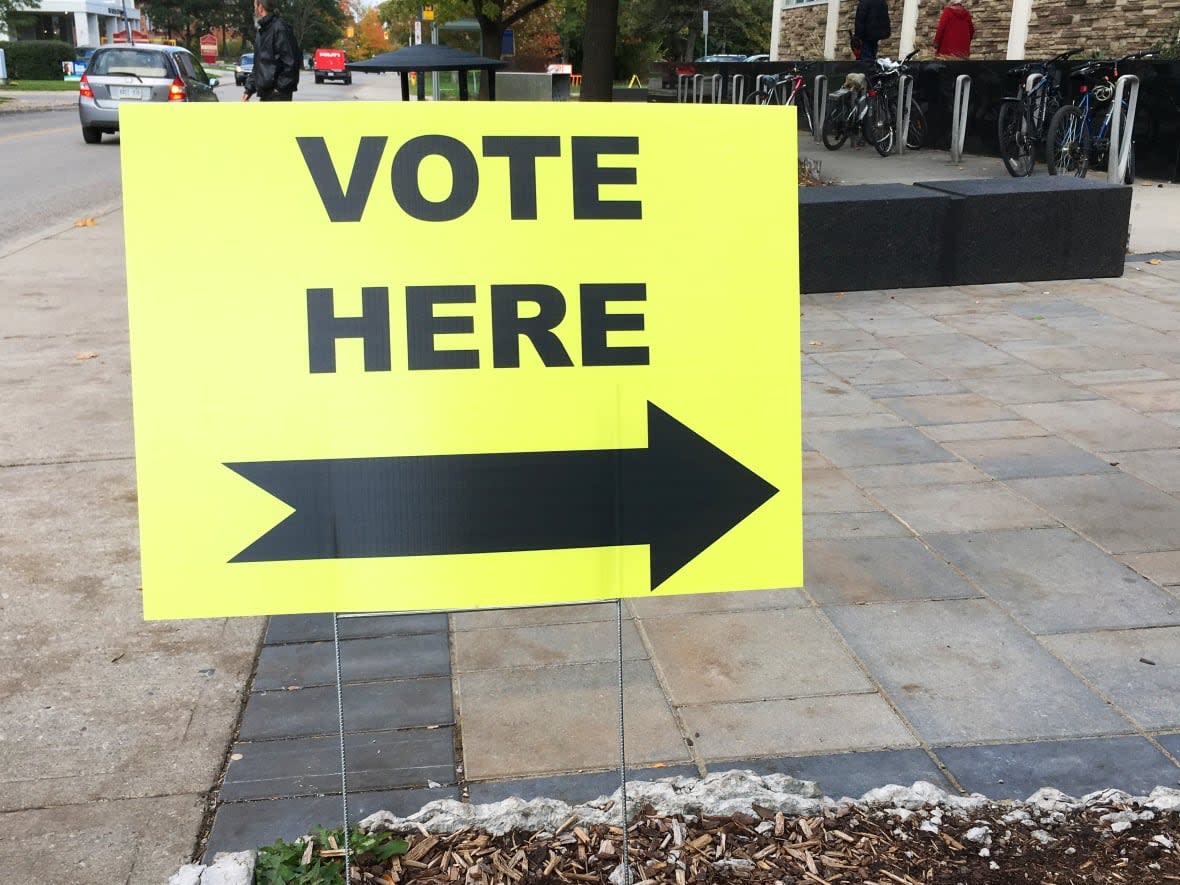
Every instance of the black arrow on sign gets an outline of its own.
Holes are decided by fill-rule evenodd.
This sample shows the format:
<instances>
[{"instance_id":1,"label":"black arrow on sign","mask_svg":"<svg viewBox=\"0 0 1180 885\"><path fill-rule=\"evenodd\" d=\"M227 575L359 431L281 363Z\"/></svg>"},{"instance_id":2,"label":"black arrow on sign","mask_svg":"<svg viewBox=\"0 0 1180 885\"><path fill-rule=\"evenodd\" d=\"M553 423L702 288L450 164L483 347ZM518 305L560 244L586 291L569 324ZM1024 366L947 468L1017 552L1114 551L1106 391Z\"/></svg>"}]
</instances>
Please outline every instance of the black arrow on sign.
<instances>
[{"instance_id":1,"label":"black arrow on sign","mask_svg":"<svg viewBox=\"0 0 1180 885\"><path fill-rule=\"evenodd\" d=\"M650 548L651 588L655 588L773 496L779 490L660 409L648 403L648 448L630 449L228 463L227 467L294 508L293 513L230 560L236 563L251 562L505 552L647 544Z\"/></svg>"}]
</instances>

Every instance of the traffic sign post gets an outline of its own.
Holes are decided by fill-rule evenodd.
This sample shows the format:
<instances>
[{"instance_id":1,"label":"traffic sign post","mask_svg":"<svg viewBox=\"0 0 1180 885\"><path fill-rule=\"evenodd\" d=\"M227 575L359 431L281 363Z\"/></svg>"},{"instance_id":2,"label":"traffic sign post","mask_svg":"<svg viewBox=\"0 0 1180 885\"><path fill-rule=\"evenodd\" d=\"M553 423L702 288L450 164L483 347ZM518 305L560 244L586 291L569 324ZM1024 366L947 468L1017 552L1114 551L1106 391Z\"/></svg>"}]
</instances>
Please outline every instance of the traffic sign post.
<instances>
[{"instance_id":1,"label":"traffic sign post","mask_svg":"<svg viewBox=\"0 0 1180 885\"><path fill-rule=\"evenodd\" d=\"M408 106L391 122L383 108L360 103L318 105L143 107L121 111L128 274L145 617L177 618L335 611L399 611L538 604L802 585L797 221L793 115L766 115L746 107L476 105L469 108ZM233 198L234 160L199 148L209 127L239 132L272 160L257 172L266 207L249 241L213 240L200 266L155 221L166 202ZM179 161L200 171L163 196L155 183ZM705 170L714 201L706 207L690 186Z\"/></svg>"}]
</instances>

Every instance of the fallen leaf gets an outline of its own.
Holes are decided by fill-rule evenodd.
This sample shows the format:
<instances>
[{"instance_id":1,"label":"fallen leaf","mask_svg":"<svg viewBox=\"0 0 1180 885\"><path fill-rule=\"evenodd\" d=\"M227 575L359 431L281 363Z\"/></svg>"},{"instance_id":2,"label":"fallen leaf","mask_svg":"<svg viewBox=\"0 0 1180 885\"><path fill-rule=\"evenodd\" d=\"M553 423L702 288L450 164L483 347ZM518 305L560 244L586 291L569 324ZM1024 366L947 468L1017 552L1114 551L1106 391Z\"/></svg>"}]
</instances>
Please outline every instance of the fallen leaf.
<instances>
[{"instance_id":1,"label":"fallen leaf","mask_svg":"<svg viewBox=\"0 0 1180 885\"><path fill-rule=\"evenodd\" d=\"M87 227L92 227L97 225L97 220L93 217L88 217L74 222L74 227L78 228Z\"/></svg>"},{"instance_id":2,"label":"fallen leaf","mask_svg":"<svg viewBox=\"0 0 1180 885\"><path fill-rule=\"evenodd\" d=\"M809 340L809 346L822 346L823 342L819 340Z\"/></svg>"},{"instance_id":3,"label":"fallen leaf","mask_svg":"<svg viewBox=\"0 0 1180 885\"><path fill-rule=\"evenodd\" d=\"M1161 264L1161 260L1157 258L1155 259L1151 259L1147 261L1147 264L1155 266Z\"/></svg>"},{"instance_id":4,"label":"fallen leaf","mask_svg":"<svg viewBox=\"0 0 1180 885\"><path fill-rule=\"evenodd\" d=\"M663 762L653 763L650 767L653 768L662 768L667 767L667 763Z\"/></svg>"},{"instance_id":5,"label":"fallen leaf","mask_svg":"<svg viewBox=\"0 0 1180 885\"><path fill-rule=\"evenodd\" d=\"M98 352L84 351L76 354L74 359L80 361L93 359L99 356Z\"/></svg>"},{"instance_id":6,"label":"fallen leaf","mask_svg":"<svg viewBox=\"0 0 1180 885\"><path fill-rule=\"evenodd\" d=\"M838 299L843 297L845 296L845 292L838 292L834 297Z\"/></svg>"},{"instance_id":7,"label":"fallen leaf","mask_svg":"<svg viewBox=\"0 0 1180 885\"><path fill-rule=\"evenodd\" d=\"M240 753L235 753L230 756L231 761L240 761L244 756Z\"/></svg>"}]
</instances>

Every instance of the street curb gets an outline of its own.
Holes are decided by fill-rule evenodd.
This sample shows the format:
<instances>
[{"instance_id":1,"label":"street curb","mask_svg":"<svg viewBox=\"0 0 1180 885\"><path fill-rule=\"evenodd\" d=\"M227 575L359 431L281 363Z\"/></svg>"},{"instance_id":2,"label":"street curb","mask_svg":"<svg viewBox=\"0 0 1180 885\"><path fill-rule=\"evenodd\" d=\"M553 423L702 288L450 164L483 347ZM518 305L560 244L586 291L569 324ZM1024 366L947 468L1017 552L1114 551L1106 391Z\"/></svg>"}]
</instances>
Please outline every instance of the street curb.
<instances>
[{"instance_id":1,"label":"street curb","mask_svg":"<svg viewBox=\"0 0 1180 885\"><path fill-rule=\"evenodd\" d=\"M76 109L76 103L46 104L35 104L23 102L14 98L11 102L0 104L0 115L34 112L63 111Z\"/></svg>"}]
</instances>

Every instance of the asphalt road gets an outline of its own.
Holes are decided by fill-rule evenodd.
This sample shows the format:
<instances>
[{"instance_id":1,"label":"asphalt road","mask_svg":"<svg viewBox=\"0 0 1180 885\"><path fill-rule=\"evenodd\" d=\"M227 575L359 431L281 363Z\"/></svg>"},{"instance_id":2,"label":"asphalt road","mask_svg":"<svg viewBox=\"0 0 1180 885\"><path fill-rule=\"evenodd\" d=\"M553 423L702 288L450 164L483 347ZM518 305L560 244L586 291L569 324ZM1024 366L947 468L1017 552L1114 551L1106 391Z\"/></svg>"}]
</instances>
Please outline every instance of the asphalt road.
<instances>
[{"instance_id":1,"label":"asphalt road","mask_svg":"<svg viewBox=\"0 0 1180 885\"><path fill-rule=\"evenodd\" d=\"M114 206L121 201L119 136L105 136L99 145L86 145L82 140L76 110L72 107L63 110L0 114L0 255L37 237ZM304 72L297 95L299 101L334 101L376 97L394 97L398 81L395 75L358 75L351 86L335 83L315 84L311 72ZM240 101L241 90L233 84L232 73L218 90L220 101Z\"/></svg>"}]
</instances>

